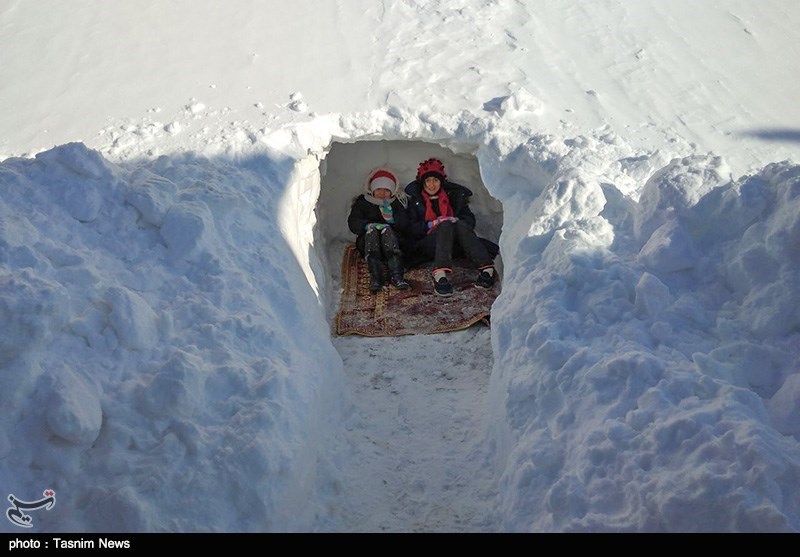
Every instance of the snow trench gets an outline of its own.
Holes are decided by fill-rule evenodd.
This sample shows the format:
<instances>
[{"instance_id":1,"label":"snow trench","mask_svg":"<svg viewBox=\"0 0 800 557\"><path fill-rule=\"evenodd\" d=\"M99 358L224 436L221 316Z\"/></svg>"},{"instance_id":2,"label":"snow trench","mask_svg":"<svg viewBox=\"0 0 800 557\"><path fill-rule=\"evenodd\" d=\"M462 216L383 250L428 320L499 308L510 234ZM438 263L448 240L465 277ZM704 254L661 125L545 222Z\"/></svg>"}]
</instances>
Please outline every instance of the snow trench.
<instances>
[{"instance_id":1,"label":"snow trench","mask_svg":"<svg viewBox=\"0 0 800 557\"><path fill-rule=\"evenodd\" d=\"M493 363L490 330L482 324L467 331L435 335L414 335L392 338L333 337L332 341L342 358L351 408L336 444L320 461L334 469L332 487L320 491L338 493L327 502L328 512L320 516L314 528L320 531L383 532L422 532L491 531L496 529L496 486L492 469L486 467L487 448L484 434L488 385ZM331 299L323 302L332 318L336 312L341 285L340 268L344 245L354 238L346 223L352 200L363 191L364 180L375 167L386 166L396 173L402 187L414 178L418 162L434 156L444 160L449 178L470 188L473 193L471 206L476 215L478 234L499 243L503 223L502 204L491 196L483 183L477 158L472 152L456 152L439 144L412 140L376 140L347 143L333 142L320 165L320 193L316 208L315 245L321 247L322 280L316 281ZM496 260L499 270L503 259L500 255Z\"/></svg>"},{"instance_id":2,"label":"snow trench","mask_svg":"<svg viewBox=\"0 0 800 557\"><path fill-rule=\"evenodd\" d=\"M491 335L492 369L481 405L481 426L473 431L490 453L473 476L480 492L446 518L431 509L438 531L478 529L516 531L796 531L800 509L792 482L799 477L797 431L790 418L798 407L796 386L799 320L794 304L797 226L784 204L795 204L798 168L787 161L770 165L753 176L733 177L722 156L634 151L610 130L566 139L536 134L510 139L485 129L480 142L465 141L463 135L425 137L440 146L443 159L463 160L465 176L479 177L489 195L477 191L484 221L498 235L504 268L504 289L494 306ZM320 166L317 236L307 244L341 241L347 204L358 191L368 170L391 149L400 173L409 175L431 148L413 140L404 145L395 140L333 144ZM732 494L711 511L701 504L687 514L694 494L706 493L718 481ZM311 263L310 284L330 275L337 257ZM408 521L373 528L425 529L409 515ZM730 476L712 478L701 472L709 467L729 470ZM352 194L343 200L334 184L349 183ZM752 482L753 465L745 450L758 461L759 478ZM419 502L409 490L403 497Z\"/></svg>"},{"instance_id":3,"label":"snow trench","mask_svg":"<svg viewBox=\"0 0 800 557\"><path fill-rule=\"evenodd\" d=\"M29 159L8 159L0 164L0 251L1 379L0 480L20 493L55 488L60 503L40 518L44 531L495 531L799 531L798 363L800 358L798 165L778 162L736 179L720 156L634 150L607 128L572 137L551 136L473 115L426 117L391 112L315 121L263 136L242 134L249 148L220 154L174 153L113 162L81 144L62 145ZM330 334L337 298L335 275L349 205L372 167L388 163L401 176L412 177L420 159L440 155L455 179L473 188L481 231L501 245L503 288L492 309L492 328L431 337L410 347L393 338L387 343L406 348L405 375L354 369L385 356L380 346L342 344ZM410 409L436 409L420 396L439 389L464 441L448 460ZM391 449L360 470L351 464L402 431L410 451L395 463ZM450 361L479 361L461 376L426 367L420 353L447 351ZM371 389L385 396L384 405L351 406ZM394 501L372 499L385 485L379 473L390 474ZM459 388L475 394L462 409ZM382 427L365 443L372 418Z\"/></svg>"}]
</instances>

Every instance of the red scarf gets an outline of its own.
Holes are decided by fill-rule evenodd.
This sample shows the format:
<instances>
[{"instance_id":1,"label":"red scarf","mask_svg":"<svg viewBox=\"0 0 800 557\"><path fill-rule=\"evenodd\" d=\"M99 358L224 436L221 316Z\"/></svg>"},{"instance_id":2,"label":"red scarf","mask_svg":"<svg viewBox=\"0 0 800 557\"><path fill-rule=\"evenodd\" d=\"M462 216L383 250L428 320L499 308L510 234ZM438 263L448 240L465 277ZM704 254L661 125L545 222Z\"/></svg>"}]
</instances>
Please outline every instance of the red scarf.
<instances>
[{"instance_id":1,"label":"red scarf","mask_svg":"<svg viewBox=\"0 0 800 557\"><path fill-rule=\"evenodd\" d=\"M425 221L434 221L438 216L450 217L454 217L454 213L449 201L449 199L443 187L439 189L437 194L431 197L427 192L423 191L422 196L426 206ZM432 199L438 199L438 204L439 214L437 215L433 208Z\"/></svg>"}]
</instances>

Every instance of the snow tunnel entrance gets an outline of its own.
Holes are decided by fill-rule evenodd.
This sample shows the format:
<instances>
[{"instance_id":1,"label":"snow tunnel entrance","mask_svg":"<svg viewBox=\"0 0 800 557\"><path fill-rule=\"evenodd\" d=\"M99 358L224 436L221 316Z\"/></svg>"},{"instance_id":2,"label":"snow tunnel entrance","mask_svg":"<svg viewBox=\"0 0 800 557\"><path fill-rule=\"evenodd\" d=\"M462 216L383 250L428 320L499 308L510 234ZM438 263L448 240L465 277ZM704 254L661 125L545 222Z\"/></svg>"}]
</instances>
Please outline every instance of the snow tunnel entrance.
<instances>
[{"instance_id":1,"label":"snow tunnel entrance","mask_svg":"<svg viewBox=\"0 0 800 557\"><path fill-rule=\"evenodd\" d=\"M490 524L496 498L494 470L474 455L486 450L482 433L491 406L486 399L494 364L491 329L481 325L443 334L409 334L393 336L340 335L335 332L342 288L341 267L345 245L356 241L347 224L352 202L361 193L369 172L384 165L394 171L402 188L415 178L419 162L435 156L444 162L449 179L472 190L471 207L476 216L478 235L499 243L503 222L503 205L487 191L476 155L422 141L400 140L379 140L332 144L319 165L319 189L315 208L312 251L319 258L313 267L321 301L325 303L332 332L331 341L341 358L350 413L345 427L325 437L337 443L332 450L340 465L336 488L328 491L326 530L347 531L354 526L362 531L411 532L423 527L429 531L479 531ZM431 293L430 305L441 301Z\"/></svg>"},{"instance_id":2,"label":"snow tunnel entrance","mask_svg":"<svg viewBox=\"0 0 800 557\"><path fill-rule=\"evenodd\" d=\"M415 178L419 162L435 156L444 162L449 180L467 186L473 193L470 205L477 218L476 233L498 244L503 225L503 205L490 194L482 179L478 159L471 153L457 152L441 145L422 141L400 140L375 140L350 143L334 142L320 164L320 192L315 210L316 222L313 241L323 265L316 272L322 272L326 276L316 276L318 285L328 285L321 293L327 304L329 319L333 316L338 305L340 268L344 246L355 240L355 236L348 228L347 220L353 200L362 193L368 173L379 166L386 166L395 172L402 188ZM500 265L500 255L496 260Z\"/></svg>"}]
</instances>

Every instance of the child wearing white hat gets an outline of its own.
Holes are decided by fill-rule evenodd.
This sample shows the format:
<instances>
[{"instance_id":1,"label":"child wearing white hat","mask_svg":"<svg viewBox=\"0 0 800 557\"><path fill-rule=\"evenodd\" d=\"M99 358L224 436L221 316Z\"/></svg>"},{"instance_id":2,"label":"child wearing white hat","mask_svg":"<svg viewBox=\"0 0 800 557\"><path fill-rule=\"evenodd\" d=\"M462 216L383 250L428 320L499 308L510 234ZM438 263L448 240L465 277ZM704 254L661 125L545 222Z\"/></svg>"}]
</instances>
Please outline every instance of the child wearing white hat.
<instances>
[{"instance_id":1,"label":"child wearing white hat","mask_svg":"<svg viewBox=\"0 0 800 557\"><path fill-rule=\"evenodd\" d=\"M348 227L356 236L356 246L366 261L370 276L370 291L375 294L386 286L387 282L384 278L384 266L388 268L389 281L398 289L407 289L411 287L405 279L400 238L407 233L409 222L406 210L407 198L404 192L400 189L394 173L384 167L371 172L365 186L365 192L354 199L348 219Z\"/></svg>"}]
</instances>

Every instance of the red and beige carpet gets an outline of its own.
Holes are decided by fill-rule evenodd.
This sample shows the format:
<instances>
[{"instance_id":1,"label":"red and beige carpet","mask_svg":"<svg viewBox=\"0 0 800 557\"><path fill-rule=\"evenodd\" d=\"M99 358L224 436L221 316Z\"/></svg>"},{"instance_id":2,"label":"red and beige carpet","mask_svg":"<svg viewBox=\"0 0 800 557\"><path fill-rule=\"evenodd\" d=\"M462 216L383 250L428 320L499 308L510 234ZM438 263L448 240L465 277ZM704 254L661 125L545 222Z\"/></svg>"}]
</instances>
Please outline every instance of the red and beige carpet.
<instances>
[{"instance_id":1,"label":"red and beige carpet","mask_svg":"<svg viewBox=\"0 0 800 557\"><path fill-rule=\"evenodd\" d=\"M399 290L390 285L374 295L369 290L369 274L365 262L353 244L348 244L344 252L342 266L342 292L339 309L335 319L335 334L340 336L355 335L374 337L440 333L462 330L481 322L488 325L491 307L500 290L499 282L489 289L478 288L473 285L478 270L467 266L466 261L458 262L449 278L454 288L454 294L449 297L441 297L434 294L429 265L408 270L404 276L411 286L410 290Z\"/></svg>"}]
</instances>

